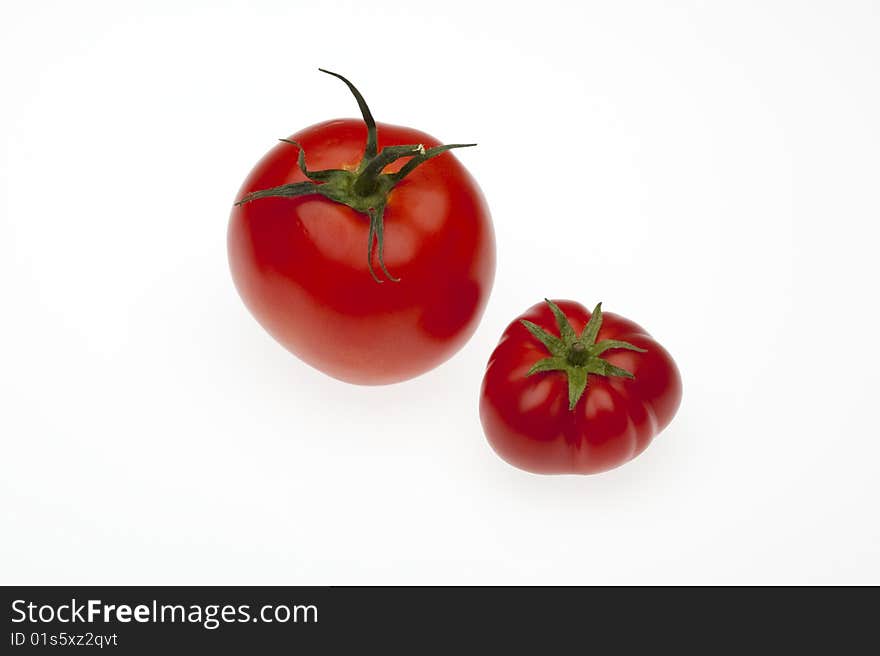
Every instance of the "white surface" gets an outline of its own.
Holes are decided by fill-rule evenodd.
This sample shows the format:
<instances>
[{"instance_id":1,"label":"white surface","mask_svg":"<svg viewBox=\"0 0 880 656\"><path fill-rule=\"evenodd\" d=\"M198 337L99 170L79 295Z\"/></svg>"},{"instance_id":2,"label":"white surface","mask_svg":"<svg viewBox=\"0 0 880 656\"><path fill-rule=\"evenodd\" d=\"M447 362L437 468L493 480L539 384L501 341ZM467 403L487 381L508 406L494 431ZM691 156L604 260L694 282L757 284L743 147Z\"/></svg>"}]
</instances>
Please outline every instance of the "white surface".
<instances>
[{"instance_id":1,"label":"white surface","mask_svg":"<svg viewBox=\"0 0 880 656\"><path fill-rule=\"evenodd\" d=\"M880 583L877 263L880 163L880 11L873 2L557 3L500 6L472 2L373 2L182 3L5 3L0 11L0 58L5 99L0 105L0 441L0 583L285 583ZM496 286L479 332L452 361L415 381L386 388L351 387L320 375L280 348L250 317L231 284L224 251L228 210L243 176L277 138L325 118L357 115L345 86L315 71L318 66L342 72L360 86L379 121L409 124L449 141L479 141L459 157L481 182L494 214L499 254ZM485 361L508 320L546 295L598 302L643 324L674 354L684 375L685 400L672 426L637 460L604 476L538 477L511 468L492 453L480 430L476 398Z\"/></svg>"}]
</instances>

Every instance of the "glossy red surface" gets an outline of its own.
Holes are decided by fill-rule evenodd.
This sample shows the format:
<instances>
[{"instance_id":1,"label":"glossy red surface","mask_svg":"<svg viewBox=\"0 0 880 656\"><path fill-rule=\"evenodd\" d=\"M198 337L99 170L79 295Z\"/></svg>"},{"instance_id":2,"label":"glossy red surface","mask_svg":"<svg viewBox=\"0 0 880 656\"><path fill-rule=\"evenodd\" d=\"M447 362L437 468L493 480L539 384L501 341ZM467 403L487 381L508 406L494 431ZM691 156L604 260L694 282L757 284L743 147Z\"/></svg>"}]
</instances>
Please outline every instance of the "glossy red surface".
<instances>
[{"instance_id":1,"label":"glossy red surface","mask_svg":"<svg viewBox=\"0 0 880 656\"><path fill-rule=\"evenodd\" d=\"M387 384L412 378L442 363L460 349L474 331L485 308L494 279L495 263L494 236L489 211L478 185L452 153L445 153L418 167L391 192L385 212L385 263L400 282L375 283L367 269L368 218L348 207L317 196L294 198L264 198L233 208L228 229L228 255L233 278L242 299L261 325L280 343L310 365L338 379L359 384ZM345 119L316 124L290 137L304 147L309 169L356 168L363 154L367 131L361 120ZM297 147L280 142L252 170L236 198L252 191L306 179L296 165ZM440 145L436 139L416 130L379 123L378 147L401 144ZM401 160L385 170L392 173L403 164Z\"/></svg>"},{"instance_id":2,"label":"glossy red surface","mask_svg":"<svg viewBox=\"0 0 880 656\"><path fill-rule=\"evenodd\" d=\"M680 405L682 388L678 369L668 352L637 324L613 313L603 312L603 322L597 340L612 339L624 340L647 350L643 353L617 349L605 352L602 358L635 374L635 379L589 375L587 389L573 410L568 410L568 389L566 373L554 371L525 376L533 364L548 355L546 348L520 323L520 319L530 320L555 335L559 334L551 309L543 302L532 307L508 326L488 363L481 390L480 417L488 440L497 453L510 464L531 472L549 474L570 473L589 474L601 472L623 464L643 451L655 435L668 425ZM592 314L578 302L560 300L555 302L567 316L579 335Z\"/></svg>"}]
</instances>

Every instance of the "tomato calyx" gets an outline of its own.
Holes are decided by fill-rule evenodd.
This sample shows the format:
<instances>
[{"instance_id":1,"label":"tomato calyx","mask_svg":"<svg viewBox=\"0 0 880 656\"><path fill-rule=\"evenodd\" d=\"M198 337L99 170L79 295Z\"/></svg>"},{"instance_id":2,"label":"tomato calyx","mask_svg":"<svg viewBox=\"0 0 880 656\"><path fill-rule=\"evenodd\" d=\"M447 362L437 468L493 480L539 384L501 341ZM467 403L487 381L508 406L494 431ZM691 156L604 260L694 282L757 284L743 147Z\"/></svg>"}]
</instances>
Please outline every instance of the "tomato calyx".
<instances>
[{"instance_id":1,"label":"tomato calyx","mask_svg":"<svg viewBox=\"0 0 880 656\"><path fill-rule=\"evenodd\" d=\"M538 325L528 320L521 320L520 323L548 349L552 356L538 361L527 371L527 376L542 372L559 371L564 372L568 378L569 410L573 410L587 388L589 374L605 376L618 376L633 379L634 375L629 371L613 365L599 356L610 349L623 349L643 353L647 351L623 340L608 339L596 342L602 323L601 303L597 304L581 335L576 334L567 317L557 305L548 299L544 299L554 314L561 337L554 336Z\"/></svg>"},{"instance_id":2,"label":"tomato calyx","mask_svg":"<svg viewBox=\"0 0 880 656\"><path fill-rule=\"evenodd\" d=\"M391 190L416 168L425 162L452 149L475 146L476 144L449 144L426 148L421 144L388 146L378 152L376 123L364 98L353 84L342 75L323 69L318 70L338 78L346 84L356 100L367 128L367 136L363 159L354 171L342 169L308 170L304 150L297 142L286 139L279 140L298 147L298 166L308 181L287 184L248 193L234 204L239 206L262 198L277 197L289 198L317 194L335 202L343 204L369 217L369 229L367 259L370 274L377 283L385 282L377 276L373 266L373 251L375 242L376 258L382 271L388 280L399 282L387 269L384 260L384 212ZM392 163L403 158L411 158L395 173L385 173L384 169Z\"/></svg>"}]
</instances>

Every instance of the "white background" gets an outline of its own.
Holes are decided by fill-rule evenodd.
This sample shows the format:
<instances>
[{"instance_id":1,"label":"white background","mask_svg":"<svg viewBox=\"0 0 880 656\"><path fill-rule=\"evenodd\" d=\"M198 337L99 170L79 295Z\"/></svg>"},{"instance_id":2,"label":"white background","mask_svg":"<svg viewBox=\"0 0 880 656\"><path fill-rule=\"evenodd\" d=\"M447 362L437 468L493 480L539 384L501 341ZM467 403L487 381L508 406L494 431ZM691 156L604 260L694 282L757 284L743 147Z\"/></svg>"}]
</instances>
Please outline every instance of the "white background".
<instances>
[{"instance_id":1,"label":"white background","mask_svg":"<svg viewBox=\"0 0 880 656\"><path fill-rule=\"evenodd\" d=\"M87 584L598 583L880 583L877 255L880 208L880 7L874 2L423 3L365 2L115 3L4 3L0 12L0 300L0 583ZM275 139L326 118L358 115L344 85L316 71L318 65L344 73L360 86L379 121L412 125L447 141L479 141L458 155L481 183L493 212L498 244L498 275L487 313L475 336L453 360L414 381L384 388L355 387L331 380L297 361L263 332L239 301L228 272L225 247L227 214L242 179ZM520 311L548 295L604 305L646 326L677 357L686 391L678 417L639 459L595 477L540 477L515 470L495 456L482 435L476 407L483 366L501 331Z\"/></svg>"}]
</instances>

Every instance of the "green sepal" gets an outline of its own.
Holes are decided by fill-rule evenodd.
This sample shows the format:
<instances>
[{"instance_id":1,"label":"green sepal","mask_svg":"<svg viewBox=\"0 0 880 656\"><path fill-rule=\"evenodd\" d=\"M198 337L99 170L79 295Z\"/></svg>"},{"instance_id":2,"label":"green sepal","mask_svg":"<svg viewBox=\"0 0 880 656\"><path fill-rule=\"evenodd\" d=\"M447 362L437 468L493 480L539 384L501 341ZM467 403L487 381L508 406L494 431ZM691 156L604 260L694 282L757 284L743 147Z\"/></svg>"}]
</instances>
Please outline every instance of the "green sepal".
<instances>
[{"instance_id":1,"label":"green sepal","mask_svg":"<svg viewBox=\"0 0 880 656\"><path fill-rule=\"evenodd\" d=\"M536 373L550 371L554 371L558 370L563 371L567 370L569 365L563 357L550 357L538 361L530 368L526 375L530 376Z\"/></svg>"},{"instance_id":2,"label":"green sepal","mask_svg":"<svg viewBox=\"0 0 880 656\"><path fill-rule=\"evenodd\" d=\"M340 169L330 169L314 171L307 168L305 157L305 152L301 145L297 142L289 139L281 138L279 141L293 145L297 147L299 151L298 156L298 165L302 173L312 181L324 182L350 175L347 171Z\"/></svg>"},{"instance_id":3,"label":"green sepal","mask_svg":"<svg viewBox=\"0 0 880 656\"><path fill-rule=\"evenodd\" d=\"M471 147L478 145L472 142L471 144L450 144L437 146L429 148L413 158L408 162L396 173L388 174L393 180L395 184L404 178L417 167L428 160L452 149Z\"/></svg>"},{"instance_id":4,"label":"green sepal","mask_svg":"<svg viewBox=\"0 0 880 656\"><path fill-rule=\"evenodd\" d=\"M545 301L548 305L553 313L562 339L565 344L571 344L577 339L576 334L568 319L558 306L547 298Z\"/></svg>"},{"instance_id":5,"label":"green sepal","mask_svg":"<svg viewBox=\"0 0 880 656\"><path fill-rule=\"evenodd\" d=\"M594 358L583 366L590 373L605 376L617 376L634 379L634 375L630 372L624 369L615 366L603 359L599 358Z\"/></svg>"},{"instance_id":6,"label":"green sepal","mask_svg":"<svg viewBox=\"0 0 880 656\"><path fill-rule=\"evenodd\" d=\"M386 267L384 260L384 205L369 211L371 224L371 228L375 234L377 246L377 259L382 271L388 279L394 282L399 282L400 279L391 275ZM383 282L376 277L372 265L372 252L370 252L368 260L371 275L379 282ZM372 243L369 249L372 251Z\"/></svg>"},{"instance_id":7,"label":"green sepal","mask_svg":"<svg viewBox=\"0 0 880 656\"><path fill-rule=\"evenodd\" d=\"M353 184L353 190L361 196L368 196L374 193L381 183L382 169L401 158L408 157L417 157L427 152L422 144L390 146L383 148L381 152L365 165ZM383 174L387 178L391 178L391 174Z\"/></svg>"},{"instance_id":8,"label":"green sepal","mask_svg":"<svg viewBox=\"0 0 880 656\"><path fill-rule=\"evenodd\" d=\"M526 320L521 320L520 323L526 327L530 333L540 341L548 350L552 354L556 356L564 356L566 350L564 342L560 339L555 337L533 322Z\"/></svg>"},{"instance_id":9,"label":"green sepal","mask_svg":"<svg viewBox=\"0 0 880 656\"><path fill-rule=\"evenodd\" d=\"M567 369L568 379L569 411L574 410L577 403L583 394L587 386L588 373L586 369L582 367L571 367Z\"/></svg>"},{"instance_id":10,"label":"green sepal","mask_svg":"<svg viewBox=\"0 0 880 656\"><path fill-rule=\"evenodd\" d=\"M248 193L240 200L235 203L235 205L241 205L261 198L276 197L282 197L291 198L316 193L318 193L318 186L311 182L298 182L278 186Z\"/></svg>"},{"instance_id":11,"label":"green sepal","mask_svg":"<svg viewBox=\"0 0 880 656\"><path fill-rule=\"evenodd\" d=\"M597 356L610 349L624 349L642 353L647 351L626 341L610 339L606 339L595 344L589 349L591 354Z\"/></svg>"},{"instance_id":12,"label":"green sepal","mask_svg":"<svg viewBox=\"0 0 880 656\"><path fill-rule=\"evenodd\" d=\"M569 410L573 410L588 387L588 375L615 376L630 379L636 378L631 372L616 366L598 356L605 352L614 349L623 349L645 354L647 350L625 341L608 339L595 343L602 324L601 303L597 304L587 324L578 338L569 320L558 306L549 299L545 299L554 316L561 336L556 337L540 326L528 320L520 321L535 338L539 340L552 355L535 363L525 375L529 376L541 372L563 371L567 377L569 398Z\"/></svg>"},{"instance_id":13,"label":"green sepal","mask_svg":"<svg viewBox=\"0 0 880 656\"><path fill-rule=\"evenodd\" d=\"M364 161L371 159L377 155L377 130L375 121L365 100L357 88L345 77L337 73L325 69L319 68L319 71L335 77L345 83L356 100L368 132L367 141L365 147Z\"/></svg>"},{"instance_id":14,"label":"green sepal","mask_svg":"<svg viewBox=\"0 0 880 656\"><path fill-rule=\"evenodd\" d=\"M376 231L376 223L371 214L369 227L367 261L370 274L377 283L382 283L385 282L378 278L373 268L372 261L373 244L375 239Z\"/></svg>"},{"instance_id":15,"label":"green sepal","mask_svg":"<svg viewBox=\"0 0 880 656\"><path fill-rule=\"evenodd\" d=\"M303 149L297 142L287 139L280 140L299 147L298 166L310 182L294 183L248 193L234 205L241 205L261 198L276 197L294 197L312 194L318 194L332 201L345 205L369 217L368 240L368 262L370 274L376 282L382 282L375 273L372 263L374 239L377 244L377 257L381 270L389 280L396 282L400 280L389 273L384 262L384 231L383 212L391 190L411 172L423 163L452 149L473 146L477 144L450 144L437 146L426 149L422 144L389 146L378 152L378 140L376 123L366 102L356 87L342 75L323 69L318 70L337 78L346 84L356 101L367 129L367 137L362 160L354 171L335 169L312 171L307 168ZM411 158L395 173L385 173L383 169L396 160L407 157Z\"/></svg>"},{"instance_id":16,"label":"green sepal","mask_svg":"<svg viewBox=\"0 0 880 656\"><path fill-rule=\"evenodd\" d=\"M590 318L581 335L580 340L584 345L589 346L595 343L602 324L601 302L596 305L593 311Z\"/></svg>"}]
</instances>

